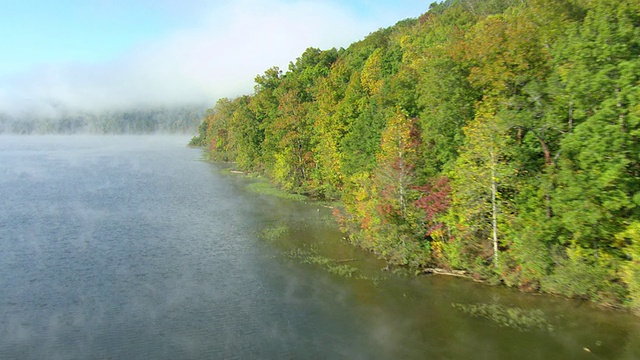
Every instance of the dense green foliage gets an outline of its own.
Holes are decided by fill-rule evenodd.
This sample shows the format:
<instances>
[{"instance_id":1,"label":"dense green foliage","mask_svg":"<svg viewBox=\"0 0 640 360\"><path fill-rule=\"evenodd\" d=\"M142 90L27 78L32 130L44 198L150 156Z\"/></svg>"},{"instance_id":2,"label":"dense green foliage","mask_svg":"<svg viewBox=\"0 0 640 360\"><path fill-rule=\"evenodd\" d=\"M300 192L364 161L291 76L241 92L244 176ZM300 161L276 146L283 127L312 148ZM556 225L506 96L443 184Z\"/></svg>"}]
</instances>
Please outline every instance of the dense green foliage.
<instances>
[{"instance_id":1,"label":"dense green foliage","mask_svg":"<svg viewBox=\"0 0 640 360\"><path fill-rule=\"evenodd\" d=\"M307 49L285 72L275 67L257 77L254 94L232 99L221 99L207 114L193 143L209 147L218 160L234 161L241 170L264 173L285 190L343 203L336 215L353 241L396 264L466 270L475 275L524 289L552 292L640 310L640 0L527 0L449 0L432 6L426 14L378 31L342 50Z\"/></svg>"},{"instance_id":2,"label":"dense green foliage","mask_svg":"<svg viewBox=\"0 0 640 360\"><path fill-rule=\"evenodd\" d=\"M25 134L48 134L53 133L57 134L80 133L105 134L140 134L161 132L166 133L192 133L196 130L204 112L200 106L176 106L129 110L93 112L77 112L62 110L55 115L43 115L25 114L18 116L11 116L0 113L0 133Z\"/></svg>"}]
</instances>

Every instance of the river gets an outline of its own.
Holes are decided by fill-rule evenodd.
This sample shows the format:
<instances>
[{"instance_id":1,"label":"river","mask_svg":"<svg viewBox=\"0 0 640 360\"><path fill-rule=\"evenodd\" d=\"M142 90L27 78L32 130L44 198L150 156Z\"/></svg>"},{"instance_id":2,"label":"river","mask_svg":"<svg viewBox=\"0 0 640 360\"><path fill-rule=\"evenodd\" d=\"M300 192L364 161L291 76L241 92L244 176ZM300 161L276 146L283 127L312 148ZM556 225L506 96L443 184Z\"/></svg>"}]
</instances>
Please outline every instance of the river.
<instances>
[{"instance_id":1,"label":"river","mask_svg":"<svg viewBox=\"0 0 640 360\"><path fill-rule=\"evenodd\" d=\"M513 359L640 359L640 321L627 313L603 309L584 302L543 295L522 294L516 291L443 276L415 276L398 271L384 271L385 264L373 255L348 246L332 221L329 208L260 194L250 185L254 180L228 173L222 168L202 160L203 151L186 147L187 137L154 135L150 136L0 136L0 359Z\"/></svg>"}]
</instances>

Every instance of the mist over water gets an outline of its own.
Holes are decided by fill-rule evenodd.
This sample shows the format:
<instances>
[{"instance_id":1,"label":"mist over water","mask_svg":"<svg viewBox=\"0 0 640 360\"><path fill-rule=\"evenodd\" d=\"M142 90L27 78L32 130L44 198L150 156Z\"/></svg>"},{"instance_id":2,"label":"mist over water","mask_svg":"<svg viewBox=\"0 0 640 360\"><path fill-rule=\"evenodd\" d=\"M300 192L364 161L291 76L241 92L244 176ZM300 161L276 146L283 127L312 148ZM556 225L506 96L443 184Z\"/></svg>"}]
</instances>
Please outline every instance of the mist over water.
<instances>
[{"instance_id":1,"label":"mist over water","mask_svg":"<svg viewBox=\"0 0 640 360\"><path fill-rule=\"evenodd\" d=\"M99 112L85 112L63 111L55 115L48 116L26 115L15 117L0 113L0 134L133 134L195 134L205 112L206 106L201 104L170 107L143 108L123 110L115 110Z\"/></svg>"},{"instance_id":2,"label":"mist over water","mask_svg":"<svg viewBox=\"0 0 640 360\"><path fill-rule=\"evenodd\" d=\"M248 180L223 174L217 166L201 161L202 151L185 147L188 136L0 136L0 359L21 358L64 359L106 358L195 359L202 358L407 359L545 359L638 358L640 354L640 328L636 317L558 298L521 294L513 291L450 278L401 276L380 269L385 265L373 256L346 245L329 219L329 210L317 206L259 195L246 190ZM352 278L338 275L314 259L332 259L334 265L350 265L356 270ZM510 312L516 319L503 318ZM279 236L263 236L268 231Z\"/></svg>"}]
</instances>

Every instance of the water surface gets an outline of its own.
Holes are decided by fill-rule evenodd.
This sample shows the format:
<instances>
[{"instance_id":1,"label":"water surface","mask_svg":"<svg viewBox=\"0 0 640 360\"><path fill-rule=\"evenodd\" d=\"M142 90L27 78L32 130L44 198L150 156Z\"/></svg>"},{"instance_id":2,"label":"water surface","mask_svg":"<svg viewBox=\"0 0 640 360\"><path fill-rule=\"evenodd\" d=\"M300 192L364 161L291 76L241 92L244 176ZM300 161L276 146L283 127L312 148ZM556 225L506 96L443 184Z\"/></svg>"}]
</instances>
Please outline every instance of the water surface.
<instances>
[{"instance_id":1,"label":"water surface","mask_svg":"<svg viewBox=\"0 0 640 360\"><path fill-rule=\"evenodd\" d=\"M287 359L640 359L640 326L637 318L624 313L605 310L584 303L546 296L534 296L463 280L443 277L412 277L381 270L385 265L373 256L346 245L330 220L330 210L318 206L264 196L251 192L246 186L250 180L227 174L215 165L201 161L202 151L185 147L186 137L154 136L54 136L26 137L0 136L0 358L41 359L171 359L232 358ZM350 278L337 273L340 266L350 271Z\"/></svg>"}]
</instances>

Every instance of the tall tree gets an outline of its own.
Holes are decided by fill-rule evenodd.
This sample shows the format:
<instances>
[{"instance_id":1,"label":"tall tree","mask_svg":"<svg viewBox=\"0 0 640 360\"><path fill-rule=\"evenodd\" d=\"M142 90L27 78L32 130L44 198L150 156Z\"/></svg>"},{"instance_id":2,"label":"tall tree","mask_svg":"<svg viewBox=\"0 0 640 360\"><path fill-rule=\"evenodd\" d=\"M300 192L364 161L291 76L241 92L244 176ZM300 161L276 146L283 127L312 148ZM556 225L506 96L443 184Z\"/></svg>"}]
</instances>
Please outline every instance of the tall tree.
<instances>
[{"instance_id":1,"label":"tall tree","mask_svg":"<svg viewBox=\"0 0 640 360\"><path fill-rule=\"evenodd\" d=\"M510 138L500 126L500 120L497 113L497 105L489 99L484 99L476 113L476 117L464 128L465 142L455 166L451 172L452 184L452 207L454 211L457 224L451 227L458 229L458 234L463 242L469 243L473 247L477 247L476 256L486 257L487 249L485 244L474 244L475 240L488 241L491 249L489 253L494 266L498 267L499 259L501 227L505 225L510 214L509 207L503 194L513 174L513 170L509 165L506 151L510 148Z\"/></svg>"}]
</instances>

